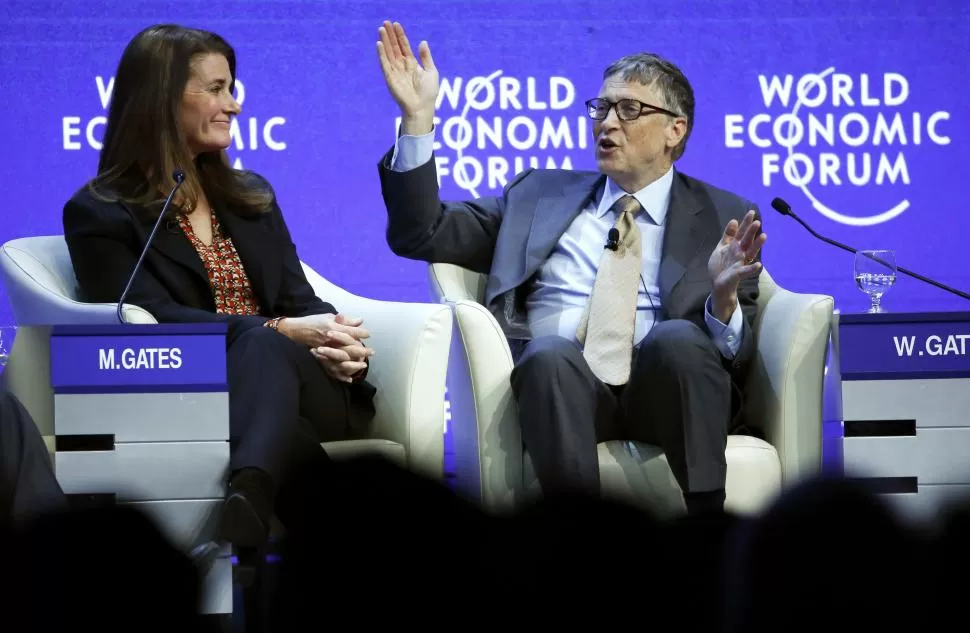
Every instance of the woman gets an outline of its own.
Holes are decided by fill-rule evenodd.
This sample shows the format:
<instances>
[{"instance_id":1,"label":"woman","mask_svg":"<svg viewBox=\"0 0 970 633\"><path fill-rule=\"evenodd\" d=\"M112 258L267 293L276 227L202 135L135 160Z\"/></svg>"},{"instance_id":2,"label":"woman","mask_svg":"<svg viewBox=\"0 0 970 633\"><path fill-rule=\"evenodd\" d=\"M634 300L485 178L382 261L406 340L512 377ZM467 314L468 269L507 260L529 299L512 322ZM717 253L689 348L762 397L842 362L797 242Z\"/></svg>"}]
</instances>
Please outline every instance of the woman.
<instances>
[{"instance_id":1,"label":"woman","mask_svg":"<svg viewBox=\"0 0 970 633\"><path fill-rule=\"evenodd\" d=\"M235 51L217 34L165 24L143 30L127 46L118 65L97 176L67 202L63 216L65 236L82 295L89 302L117 302L179 169L185 174L183 182L129 292L127 302L144 307L161 322L225 322L228 326L227 353L230 412L231 471L221 525L222 537L238 546L260 546L267 537L270 516L274 511L290 533L303 527L286 523L301 516L299 484L319 486L293 474L295 464L326 463L320 442L348 438L373 416L373 388L363 381L371 352L362 342L369 336L360 319L341 316L333 306L314 296L269 183L258 175L231 169L225 150L230 145L230 122L241 110L234 97Z\"/></svg>"}]
</instances>

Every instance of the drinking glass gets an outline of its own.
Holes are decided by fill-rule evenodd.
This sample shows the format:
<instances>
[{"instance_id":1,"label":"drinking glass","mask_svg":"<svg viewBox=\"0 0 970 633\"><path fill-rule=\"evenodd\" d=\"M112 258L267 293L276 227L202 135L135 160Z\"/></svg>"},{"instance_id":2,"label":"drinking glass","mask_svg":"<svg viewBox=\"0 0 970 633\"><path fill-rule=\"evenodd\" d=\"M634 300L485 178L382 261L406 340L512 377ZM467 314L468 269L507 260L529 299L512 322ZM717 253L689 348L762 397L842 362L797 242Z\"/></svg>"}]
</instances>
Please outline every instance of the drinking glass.
<instances>
[{"instance_id":1,"label":"drinking glass","mask_svg":"<svg viewBox=\"0 0 970 633\"><path fill-rule=\"evenodd\" d=\"M881 306L881 299L892 287L896 280L897 269L894 250L861 250L856 253L854 265L854 272L856 284L861 291L869 295L871 303L868 313L880 313L885 311Z\"/></svg>"}]
</instances>

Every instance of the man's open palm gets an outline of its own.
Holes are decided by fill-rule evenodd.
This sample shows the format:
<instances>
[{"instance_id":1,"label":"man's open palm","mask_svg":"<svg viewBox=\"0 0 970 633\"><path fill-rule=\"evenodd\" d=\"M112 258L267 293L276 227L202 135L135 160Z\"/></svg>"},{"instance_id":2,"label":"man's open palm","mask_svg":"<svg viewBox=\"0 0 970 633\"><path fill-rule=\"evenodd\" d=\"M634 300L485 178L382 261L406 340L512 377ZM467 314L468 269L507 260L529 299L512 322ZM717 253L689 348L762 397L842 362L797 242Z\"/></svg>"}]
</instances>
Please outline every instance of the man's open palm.
<instances>
[{"instance_id":1,"label":"man's open palm","mask_svg":"<svg viewBox=\"0 0 970 633\"><path fill-rule=\"evenodd\" d=\"M433 112L439 87L439 75L431 55L429 45L423 41L419 45L420 63L413 53L403 27L398 23L385 22L379 30L380 39L377 44L378 57L389 91L405 115L428 111Z\"/></svg>"}]
</instances>

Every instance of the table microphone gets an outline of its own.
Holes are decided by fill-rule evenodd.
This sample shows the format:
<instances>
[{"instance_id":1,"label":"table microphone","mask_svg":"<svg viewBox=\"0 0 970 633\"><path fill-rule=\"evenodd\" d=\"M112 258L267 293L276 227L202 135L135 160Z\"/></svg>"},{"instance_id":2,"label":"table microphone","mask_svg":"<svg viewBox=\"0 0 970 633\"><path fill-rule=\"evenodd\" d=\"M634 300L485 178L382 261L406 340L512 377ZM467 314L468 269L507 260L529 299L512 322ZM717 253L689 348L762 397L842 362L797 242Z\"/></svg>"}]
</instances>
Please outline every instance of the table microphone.
<instances>
[{"instance_id":1,"label":"table microphone","mask_svg":"<svg viewBox=\"0 0 970 633\"><path fill-rule=\"evenodd\" d=\"M789 204L776 196L771 203L772 208L782 215L789 216L796 220L800 224L813 236L822 241L854 254L857 253L857 249L851 247L821 235L815 231L806 223L793 212ZM970 300L970 295L962 291L958 290L914 272L900 266L896 266L896 270L907 275L934 286L962 298ZM872 255L871 258L884 264L887 263Z\"/></svg>"},{"instance_id":2,"label":"table microphone","mask_svg":"<svg viewBox=\"0 0 970 633\"><path fill-rule=\"evenodd\" d=\"M140 268L154 238L165 216L169 206L174 196L180 187L184 180L184 172L180 169L176 169L172 176L176 183L164 203L157 219L146 241L139 258L135 264L129 277L125 288L121 295L117 305L117 316L120 323L126 324L123 313L123 306L135 278Z\"/></svg>"}]
</instances>

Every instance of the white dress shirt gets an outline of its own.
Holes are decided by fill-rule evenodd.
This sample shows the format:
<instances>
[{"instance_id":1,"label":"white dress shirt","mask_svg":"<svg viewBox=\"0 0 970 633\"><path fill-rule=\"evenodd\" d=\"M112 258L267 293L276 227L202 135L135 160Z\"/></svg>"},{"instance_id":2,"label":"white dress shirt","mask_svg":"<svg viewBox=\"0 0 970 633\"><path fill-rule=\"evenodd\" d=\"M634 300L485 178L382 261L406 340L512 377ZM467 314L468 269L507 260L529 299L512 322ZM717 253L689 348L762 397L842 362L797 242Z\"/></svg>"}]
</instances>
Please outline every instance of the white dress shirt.
<instances>
[{"instance_id":1,"label":"white dress shirt","mask_svg":"<svg viewBox=\"0 0 970 633\"><path fill-rule=\"evenodd\" d=\"M530 329L533 336L558 335L576 342L576 330L590 296L609 231L619 218L610 208L625 192L608 178L604 187L570 225L562 236L548 259L540 266L534 289L527 298L526 306ZM674 173L672 167L664 176L633 194L645 211L636 215L636 222L641 232L642 252L641 282L638 294L634 344L640 343L656 322L661 306L659 284L659 271L666 217L669 206ZM417 168L432 159L434 136L434 131L419 136L400 135L392 153L391 170L402 172ZM711 297L705 305L705 320L713 341L724 357L732 359L740 348L743 329L740 305L736 307L728 324L722 323L711 314Z\"/></svg>"}]
</instances>

